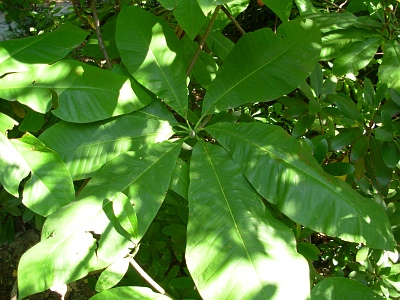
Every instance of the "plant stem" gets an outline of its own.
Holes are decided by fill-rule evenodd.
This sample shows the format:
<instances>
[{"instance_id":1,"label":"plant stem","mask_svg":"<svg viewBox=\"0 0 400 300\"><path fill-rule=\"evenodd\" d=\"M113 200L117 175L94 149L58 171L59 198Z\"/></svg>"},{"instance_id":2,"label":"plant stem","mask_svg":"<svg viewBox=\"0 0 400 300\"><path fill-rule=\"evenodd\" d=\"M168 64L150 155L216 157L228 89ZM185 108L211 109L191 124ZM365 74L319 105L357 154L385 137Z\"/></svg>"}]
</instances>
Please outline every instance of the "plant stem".
<instances>
[{"instance_id":1,"label":"plant stem","mask_svg":"<svg viewBox=\"0 0 400 300\"><path fill-rule=\"evenodd\" d=\"M218 5L215 10L210 21L201 40L194 56L186 72L186 76L189 76L203 48L207 38L211 31L213 25L215 21L219 11L220 10L222 5Z\"/></svg>"},{"instance_id":2,"label":"plant stem","mask_svg":"<svg viewBox=\"0 0 400 300\"><path fill-rule=\"evenodd\" d=\"M169 296L162 287L157 284L145 271L141 268L133 258L130 258L130 263L133 267L142 277L144 279L158 292L161 294L168 296Z\"/></svg>"},{"instance_id":3,"label":"plant stem","mask_svg":"<svg viewBox=\"0 0 400 300\"><path fill-rule=\"evenodd\" d=\"M102 37L100 27L100 23L97 12L96 4L96 0L91 0L91 5L94 21L95 26L98 40L99 47L103 54L106 61L107 68L110 69L111 67L111 62L109 58L108 53L103 40Z\"/></svg>"},{"instance_id":4,"label":"plant stem","mask_svg":"<svg viewBox=\"0 0 400 300\"><path fill-rule=\"evenodd\" d=\"M246 33L245 32L238 22L237 21L223 5L221 8L221 9L228 17L230 20L234 25L235 26L242 36Z\"/></svg>"}]
</instances>

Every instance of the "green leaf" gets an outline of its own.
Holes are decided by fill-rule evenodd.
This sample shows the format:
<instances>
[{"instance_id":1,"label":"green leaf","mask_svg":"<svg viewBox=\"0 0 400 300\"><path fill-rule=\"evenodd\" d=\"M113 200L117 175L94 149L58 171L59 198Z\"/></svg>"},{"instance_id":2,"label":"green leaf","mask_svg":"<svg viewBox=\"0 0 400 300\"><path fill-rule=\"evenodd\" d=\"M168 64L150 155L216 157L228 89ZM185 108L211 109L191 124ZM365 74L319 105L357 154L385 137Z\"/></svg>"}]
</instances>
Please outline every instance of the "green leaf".
<instances>
[{"instance_id":1,"label":"green leaf","mask_svg":"<svg viewBox=\"0 0 400 300\"><path fill-rule=\"evenodd\" d=\"M185 118L187 114L188 104L185 70L182 56L179 52L180 43L170 27L154 15L138 7L124 7L119 14L117 21L116 38L117 46L124 64L135 79L141 84L154 93L179 114Z\"/></svg>"},{"instance_id":2,"label":"green leaf","mask_svg":"<svg viewBox=\"0 0 400 300\"><path fill-rule=\"evenodd\" d=\"M290 19L289 18L291 12L293 1L294 0L284 0L280 1L268 0L263 0L263 3L270 9L279 17L282 22L286 22Z\"/></svg>"},{"instance_id":3,"label":"green leaf","mask_svg":"<svg viewBox=\"0 0 400 300\"><path fill-rule=\"evenodd\" d=\"M382 297L374 293L371 289L355 280L345 278L334 277L325 279L320 282L312 289L311 294L311 300L332 300L355 299L361 299L365 300L376 299L383 299Z\"/></svg>"},{"instance_id":4,"label":"green leaf","mask_svg":"<svg viewBox=\"0 0 400 300\"><path fill-rule=\"evenodd\" d=\"M354 73L363 68L371 61L375 54L382 40L382 38L378 36L374 36L365 39L364 41L355 42L351 44L343 50L341 54L335 59L334 64L332 70L335 75L339 76L351 73Z\"/></svg>"},{"instance_id":5,"label":"green leaf","mask_svg":"<svg viewBox=\"0 0 400 300\"><path fill-rule=\"evenodd\" d=\"M90 271L105 268L113 262L122 258L129 253L129 248L133 244L116 233L103 210L103 201L94 197L88 197L63 207L48 217L43 227L41 242L29 249L21 258L18 268L18 280L19 296L23 298L34 293L45 291L56 284L72 282L87 275ZM104 249L103 237L98 241L94 238L94 234L101 234L106 232L105 238L110 239L109 246L113 249L104 255ZM32 274L36 274L35 280L32 280Z\"/></svg>"},{"instance_id":6,"label":"green leaf","mask_svg":"<svg viewBox=\"0 0 400 300\"><path fill-rule=\"evenodd\" d=\"M277 205L278 209L294 221L318 232L322 232L330 236L337 236L347 241L365 243L371 247L391 250L393 246L393 238L387 216L380 205L369 199L364 198L343 181L325 173L306 148L301 147L298 141L287 134L284 130L277 126L258 123L241 123L237 124L219 123L206 128L208 132L227 149L234 159L240 166L243 173L256 190L268 201Z\"/></svg>"},{"instance_id":7,"label":"green leaf","mask_svg":"<svg viewBox=\"0 0 400 300\"><path fill-rule=\"evenodd\" d=\"M316 13L318 13L318 10L315 8L310 0L294 0L295 3L299 10L301 15Z\"/></svg>"},{"instance_id":8,"label":"green leaf","mask_svg":"<svg viewBox=\"0 0 400 300\"><path fill-rule=\"evenodd\" d=\"M179 24L185 31L187 33L191 40L195 39L203 25L207 19L200 7L197 1L178 0L177 4L174 10L174 15Z\"/></svg>"},{"instance_id":9,"label":"green leaf","mask_svg":"<svg viewBox=\"0 0 400 300\"><path fill-rule=\"evenodd\" d=\"M28 133L20 139L11 141L16 150L18 151L24 161L24 163L31 173L31 176L25 185L23 192L23 203L31 210L43 216L47 216L61 207L69 203L74 199L75 193L72 179L64 163L57 154L47 147L36 138Z\"/></svg>"},{"instance_id":10,"label":"green leaf","mask_svg":"<svg viewBox=\"0 0 400 300\"><path fill-rule=\"evenodd\" d=\"M212 52L218 56L224 62L226 58L234 46L234 44L230 39L225 36L219 31L213 31L215 32L211 32L207 40L207 44Z\"/></svg>"},{"instance_id":11,"label":"green leaf","mask_svg":"<svg viewBox=\"0 0 400 300\"><path fill-rule=\"evenodd\" d=\"M392 100L399 106L400 106L400 92L397 91L393 89L389 89L389 92Z\"/></svg>"},{"instance_id":12,"label":"green leaf","mask_svg":"<svg viewBox=\"0 0 400 300\"><path fill-rule=\"evenodd\" d=\"M115 39L116 21L115 19L109 22L108 22L101 26L101 36L103 40L108 55L110 59L115 59L120 57L118 50L116 46ZM83 50L83 55L97 58L104 59L104 54L101 50L98 41L97 33L95 32L87 41Z\"/></svg>"},{"instance_id":13,"label":"green leaf","mask_svg":"<svg viewBox=\"0 0 400 300\"><path fill-rule=\"evenodd\" d=\"M7 115L0 112L0 132L6 135L7 131L13 129L14 126L18 125L18 122L13 119Z\"/></svg>"},{"instance_id":14,"label":"green leaf","mask_svg":"<svg viewBox=\"0 0 400 300\"><path fill-rule=\"evenodd\" d=\"M50 64L65 57L70 51L81 44L89 33L75 26L67 24L60 26L57 30L35 36L18 39L13 39L1 42L0 45L0 74L25 71L31 69L33 64Z\"/></svg>"},{"instance_id":15,"label":"green leaf","mask_svg":"<svg viewBox=\"0 0 400 300\"><path fill-rule=\"evenodd\" d=\"M95 291L99 292L109 289L116 285L123 277L127 271L129 266L129 258L124 258L122 259L117 261L113 263L104 270L100 275L96 283Z\"/></svg>"},{"instance_id":16,"label":"green leaf","mask_svg":"<svg viewBox=\"0 0 400 300\"><path fill-rule=\"evenodd\" d=\"M349 163L343 162L335 162L324 165L321 167L325 170L324 171L331 175L336 176L340 176L347 175L353 173L355 169L353 165Z\"/></svg>"},{"instance_id":17,"label":"green leaf","mask_svg":"<svg viewBox=\"0 0 400 300\"><path fill-rule=\"evenodd\" d=\"M183 159L178 158L176 164L176 166L173 173L171 178L170 189L177 193L185 199L188 199L189 177L189 164L181 160Z\"/></svg>"},{"instance_id":18,"label":"green leaf","mask_svg":"<svg viewBox=\"0 0 400 300\"><path fill-rule=\"evenodd\" d=\"M148 104L148 98L143 102L137 97L132 89L130 81L127 77L94 67L75 61L64 60L49 66L41 65L27 72L9 74L0 79L0 97L12 101L16 100L43 114L51 109L53 96L52 90L58 95L58 102L60 106L52 112L58 117L67 121L80 123L91 122L131 112Z\"/></svg>"},{"instance_id":19,"label":"green leaf","mask_svg":"<svg viewBox=\"0 0 400 300\"><path fill-rule=\"evenodd\" d=\"M114 119L87 124L76 124L64 122L59 122L47 130L40 136L40 140L49 147L58 153L66 164L70 173L74 180L88 178L103 165L120 154L127 151L135 150L147 144L163 141L167 139L173 134L173 130L166 121L161 121L147 118L128 115L124 115Z\"/></svg>"},{"instance_id":20,"label":"green leaf","mask_svg":"<svg viewBox=\"0 0 400 300\"><path fill-rule=\"evenodd\" d=\"M383 127L379 127L374 130L375 137L377 140L384 141L393 141L393 135L387 128Z\"/></svg>"},{"instance_id":21,"label":"green leaf","mask_svg":"<svg viewBox=\"0 0 400 300\"><path fill-rule=\"evenodd\" d=\"M358 139L361 135L361 131L360 128L356 127L354 128L345 128L338 133L340 134L337 135L331 140L330 145L331 150L340 150L343 148L348 146Z\"/></svg>"},{"instance_id":22,"label":"green leaf","mask_svg":"<svg viewBox=\"0 0 400 300\"><path fill-rule=\"evenodd\" d=\"M202 297L207 299L290 299L294 292L300 298L306 298L308 294L308 267L306 263L296 252L294 235L287 226L275 219L263 204L261 198L248 183L241 173L239 168L222 147L198 142L194 148L190 168L189 211L189 219L187 237L186 260L191 275ZM291 289L287 289L287 282L291 282Z\"/></svg>"},{"instance_id":23,"label":"green leaf","mask_svg":"<svg viewBox=\"0 0 400 300\"><path fill-rule=\"evenodd\" d=\"M381 186L386 188L389 184L392 178L392 169L387 166L384 162L383 160L382 149L382 145L379 141L372 137L370 139L370 157L373 174L376 179Z\"/></svg>"},{"instance_id":24,"label":"green leaf","mask_svg":"<svg viewBox=\"0 0 400 300\"><path fill-rule=\"evenodd\" d=\"M382 156L383 160L385 163L389 168L393 168L399 163L400 159L400 150L396 142L392 141L387 141L389 142L384 142L382 145Z\"/></svg>"},{"instance_id":25,"label":"green leaf","mask_svg":"<svg viewBox=\"0 0 400 300\"><path fill-rule=\"evenodd\" d=\"M315 119L315 115L313 114L307 114L298 121L296 123L294 127L293 126L292 135L293 137L298 138L304 135L307 131L312 125L313 124Z\"/></svg>"},{"instance_id":26,"label":"green leaf","mask_svg":"<svg viewBox=\"0 0 400 300\"><path fill-rule=\"evenodd\" d=\"M319 260L319 258L320 250L315 245L305 242L300 242L299 244L298 242L297 248L298 252L303 255L306 259L311 260Z\"/></svg>"},{"instance_id":27,"label":"green leaf","mask_svg":"<svg viewBox=\"0 0 400 300\"><path fill-rule=\"evenodd\" d=\"M19 191L18 191L20 183L24 178L28 176L29 172L29 168L28 166L19 152L7 137L1 132L0 135L0 181L6 191L17 198L19 195Z\"/></svg>"},{"instance_id":28,"label":"green leaf","mask_svg":"<svg viewBox=\"0 0 400 300\"><path fill-rule=\"evenodd\" d=\"M133 112L131 115L136 116L153 119L160 121L166 121L172 126L178 125L179 124L170 110L162 103L158 99L154 99L154 101L150 104L139 110Z\"/></svg>"},{"instance_id":29,"label":"green leaf","mask_svg":"<svg viewBox=\"0 0 400 300\"><path fill-rule=\"evenodd\" d=\"M107 290L105 290L97 294L90 298L90 300L113 300L117 299L122 300L170 300L171 298L161 294L153 292L150 288L133 286L125 286Z\"/></svg>"},{"instance_id":30,"label":"green leaf","mask_svg":"<svg viewBox=\"0 0 400 300\"><path fill-rule=\"evenodd\" d=\"M213 56L203 51L201 51L195 64L193 68L193 72L192 72L198 83L207 89L214 79L218 69L218 67ZM198 47L198 44L190 40L188 37L184 36L181 42L184 43L185 63L188 67L192 61Z\"/></svg>"},{"instance_id":31,"label":"green leaf","mask_svg":"<svg viewBox=\"0 0 400 300\"><path fill-rule=\"evenodd\" d=\"M319 164L323 164L322 163L325 159L326 156L328 152L328 142L325 140L327 139L321 139L315 147L315 151L314 156Z\"/></svg>"},{"instance_id":32,"label":"green leaf","mask_svg":"<svg viewBox=\"0 0 400 300\"><path fill-rule=\"evenodd\" d=\"M203 116L229 109L250 102L256 102L272 100L290 92L303 82L313 70L318 58L320 47L320 34L318 29L312 21L295 20L282 24L278 29L277 35L265 28L249 33L242 37L232 50L217 73L217 77L210 86L203 102ZM255 43L260 46L254 47Z\"/></svg>"},{"instance_id":33,"label":"green leaf","mask_svg":"<svg viewBox=\"0 0 400 300\"><path fill-rule=\"evenodd\" d=\"M351 147L350 160L352 162L356 162L364 156L367 152L369 147L369 142L368 138L365 135L361 135L355 142L352 148Z\"/></svg>"},{"instance_id":34,"label":"green leaf","mask_svg":"<svg viewBox=\"0 0 400 300\"><path fill-rule=\"evenodd\" d=\"M119 223L126 232L133 238L130 239L137 239L138 233L138 222L135 210L130 201L130 199L123 194L119 192L114 198L112 206L113 206L113 212L115 216Z\"/></svg>"},{"instance_id":35,"label":"green leaf","mask_svg":"<svg viewBox=\"0 0 400 300\"><path fill-rule=\"evenodd\" d=\"M356 258L356 262L362 262L367 259L369 252L369 248L367 247L362 247L357 251Z\"/></svg>"},{"instance_id":36,"label":"green leaf","mask_svg":"<svg viewBox=\"0 0 400 300\"><path fill-rule=\"evenodd\" d=\"M28 110L28 112L18 128L20 130L18 131L27 132L38 132L41 128L45 122L45 120L44 115L36 112L32 110Z\"/></svg>"},{"instance_id":37,"label":"green leaf","mask_svg":"<svg viewBox=\"0 0 400 300\"><path fill-rule=\"evenodd\" d=\"M328 99L329 99L335 103L339 111L343 116L351 119L356 121L358 120L360 116L360 112L358 111L357 106L353 100L348 96L344 94L330 94L332 95L328 95Z\"/></svg>"},{"instance_id":38,"label":"green leaf","mask_svg":"<svg viewBox=\"0 0 400 300\"><path fill-rule=\"evenodd\" d=\"M175 162L181 147L181 143L171 143L166 141L162 143L148 145L135 152L123 153L98 170L82 191L76 201L58 210L47 218L42 231L42 241L25 253L20 262L18 273L19 288L21 297L46 290L58 282L68 283L83 277L90 271L104 268L113 262L126 256L131 250L134 244L119 234L115 229L105 213L108 209L102 206L110 206L116 194L123 191L134 202L138 220L138 236L135 240L135 244L142 238L162 203L169 185L171 175L175 166ZM33 281L31 276L34 272L37 276L37 280ZM102 235L99 240L94 239L95 235ZM158 184L153 184L156 177ZM104 202L104 199L112 200Z\"/></svg>"},{"instance_id":39,"label":"green leaf","mask_svg":"<svg viewBox=\"0 0 400 300\"><path fill-rule=\"evenodd\" d=\"M180 151L181 143L172 143L168 141L160 143L147 145L134 152L125 152L116 157L97 171L93 177L80 194L80 198L89 197L96 197L102 200L106 198L111 200L117 192L124 192L135 205L135 209L138 221L138 236L135 240L139 241L146 231L157 212L162 202L169 187L171 176L175 167L177 157Z\"/></svg>"},{"instance_id":40,"label":"green leaf","mask_svg":"<svg viewBox=\"0 0 400 300\"><path fill-rule=\"evenodd\" d=\"M400 46L395 39L387 42L384 48L384 52L382 64L379 67L378 71L379 81L382 83L386 83L388 87L394 89L400 93Z\"/></svg>"}]
</instances>

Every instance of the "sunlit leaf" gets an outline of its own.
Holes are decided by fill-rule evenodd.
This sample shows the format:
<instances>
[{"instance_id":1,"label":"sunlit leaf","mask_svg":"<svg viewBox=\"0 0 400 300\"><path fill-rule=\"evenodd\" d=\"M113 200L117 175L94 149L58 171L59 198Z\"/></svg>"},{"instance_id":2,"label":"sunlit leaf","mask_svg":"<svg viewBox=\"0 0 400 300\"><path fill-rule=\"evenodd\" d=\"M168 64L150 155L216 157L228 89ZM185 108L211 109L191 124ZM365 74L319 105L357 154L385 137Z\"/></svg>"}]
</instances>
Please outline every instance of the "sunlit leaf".
<instances>
[{"instance_id":1,"label":"sunlit leaf","mask_svg":"<svg viewBox=\"0 0 400 300\"><path fill-rule=\"evenodd\" d=\"M312 21L295 20L282 24L275 35L270 29L261 29L243 36L231 51L218 72L216 78L208 90L203 102L203 116L236 107L244 103L266 101L272 100L290 92L303 82L313 70L319 54L320 46L320 34L318 29ZM259 47L253 47L256 43Z\"/></svg>"},{"instance_id":2,"label":"sunlit leaf","mask_svg":"<svg viewBox=\"0 0 400 300\"><path fill-rule=\"evenodd\" d=\"M263 204L261 198L248 183L241 173L239 168L222 147L198 142L194 148L190 169L189 210L189 218L187 238L186 261L191 274L202 297L206 299L290 299L294 293L300 298L306 298L308 294L308 270L307 263L296 253L294 236L287 226L275 219ZM291 282L291 289L287 289L287 282Z\"/></svg>"},{"instance_id":3,"label":"sunlit leaf","mask_svg":"<svg viewBox=\"0 0 400 300\"><path fill-rule=\"evenodd\" d=\"M365 199L344 182L325 173L306 148L301 147L297 140L291 137L280 127L258 123L243 123L237 124L219 123L206 128L208 132L220 143L224 146L240 166L243 173L256 190L268 201L276 205L282 212L295 221L316 231L332 236L337 236L348 241L365 243L371 247L391 250L393 246L393 237L387 216L380 205L369 199Z\"/></svg>"}]
</instances>

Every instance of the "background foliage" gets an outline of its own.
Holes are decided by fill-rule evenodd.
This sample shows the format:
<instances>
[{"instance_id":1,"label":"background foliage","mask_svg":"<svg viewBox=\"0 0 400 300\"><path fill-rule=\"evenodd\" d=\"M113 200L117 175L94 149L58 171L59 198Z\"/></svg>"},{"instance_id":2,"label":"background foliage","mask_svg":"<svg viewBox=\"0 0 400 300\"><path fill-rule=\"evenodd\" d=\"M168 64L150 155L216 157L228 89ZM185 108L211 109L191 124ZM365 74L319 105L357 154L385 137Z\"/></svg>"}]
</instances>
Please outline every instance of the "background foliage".
<instances>
[{"instance_id":1,"label":"background foliage","mask_svg":"<svg viewBox=\"0 0 400 300\"><path fill-rule=\"evenodd\" d=\"M109 1L97 2L73 1L74 14L56 24L39 24L29 37L0 42L0 205L1 211L0 243L12 242L17 222L41 229L41 241L22 256L18 269L18 285L20 298L80 279L95 271L97 275L92 285L97 294L92 299L294 299L343 299L344 295L357 299L400 298L399 230L400 214L399 198L400 62L399 30L396 1L313 2L308 0L262 1L163 1ZM2 11L31 11L32 1L17 3L2 1Z\"/></svg>"}]
</instances>

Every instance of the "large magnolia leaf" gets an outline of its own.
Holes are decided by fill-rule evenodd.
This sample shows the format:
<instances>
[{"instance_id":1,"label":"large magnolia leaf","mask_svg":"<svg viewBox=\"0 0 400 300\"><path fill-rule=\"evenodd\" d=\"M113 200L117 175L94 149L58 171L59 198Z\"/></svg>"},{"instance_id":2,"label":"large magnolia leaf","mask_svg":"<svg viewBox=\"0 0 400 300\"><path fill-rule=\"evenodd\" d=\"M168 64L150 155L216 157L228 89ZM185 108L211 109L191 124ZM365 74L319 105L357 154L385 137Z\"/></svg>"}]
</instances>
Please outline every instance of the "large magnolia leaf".
<instances>
[{"instance_id":1,"label":"large magnolia leaf","mask_svg":"<svg viewBox=\"0 0 400 300\"><path fill-rule=\"evenodd\" d=\"M266 101L275 99L295 89L307 78L314 68L319 56L321 39L319 29L312 20L296 20L281 24L276 35L269 29L261 29L243 36L230 52L207 93L203 103L203 116L236 107L244 103Z\"/></svg>"},{"instance_id":2,"label":"large magnolia leaf","mask_svg":"<svg viewBox=\"0 0 400 300\"><path fill-rule=\"evenodd\" d=\"M126 77L75 61L64 60L51 65L38 65L33 69L26 72L9 74L0 79L0 97L12 101L16 100L43 114L51 109L53 96L52 90L58 95L59 107L52 112L61 119L71 122L83 123L106 119L110 117L128 113L143 107L149 103L148 97L143 101L137 97L132 89L130 80Z\"/></svg>"},{"instance_id":3,"label":"large magnolia leaf","mask_svg":"<svg viewBox=\"0 0 400 300\"><path fill-rule=\"evenodd\" d=\"M239 124L219 123L206 128L208 132L229 151L233 158L240 166L243 173L258 192L268 201L277 205L282 212L295 221L314 230L332 236L336 236L351 242L365 243L373 248L393 250L393 237L388 219L382 207L372 200L364 198L343 181L325 173L310 153L306 149L301 147L298 141L290 136L280 127L258 123Z\"/></svg>"},{"instance_id":4,"label":"large magnolia leaf","mask_svg":"<svg viewBox=\"0 0 400 300\"><path fill-rule=\"evenodd\" d=\"M66 24L60 26L58 29L52 32L42 34L37 36L18 39L7 40L0 43L0 75L7 73L25 71L31 69L33 64L50 64L64 57L74 48L80 45L89 33L77 27Z\"/></svg>"},{"instance_id":5,"label":"large magnolia leaf","mask_svg":"<svg viewBox=\"0 0 400 300\"><path fill-rule=\"evenodd\" d=\"M375 54L383 38L374 36L365 39L365 40L353 43L344 49L342 54L335 59L332 71L336 75L344 75L350 73L354 73L359 70L363 68L371 61Z\"/></svg>"},{"instance_id":6,"label":"large magnolia leaf","mask_svg":"<svg viewBox=\"0 0 400 300\"><path fill-rule=\"evenodd\" d=\"M0 114L0 132L4 134L6 134L8 130L10 130L15 126L19 123L12 118L5 114L1 113Z\"/></svg>"},{"instance_id":7,"label":"large magnolia leaf","mask_svg":"<svg viewBox=\"0 0 400 300\"><path fill-rule=\"evenodd\" d=\"M384 298L375 293L369 288L365 285L357 281L346 278L334 277L325 279L317 284L312 290L311 297L312 300L332 300L355 299L371 300L374 299L382 299Z\"/></svg>"},{"instance_id":8,"label":"large magnolia leaf","mask_svg":"<svg viewBox=\"0 0 400 300\"><path fill-rule=\"evenodd\" d=\"M18 188L21 181L31 172L31 178L26 182L23 193L23 203L31 210L43 216L47 216L59 208L71 202L74 197L74 189L71 177L64 163L57 154L48 148L32 135L27 134L19 140L8 140L1 132L0 137L0 144L1 182L6 190L11 194L18 197Z\"/></svg>"},{"instance_id":9,"label":"large magnolia leaf","mask_svg":"<svg viewBox=\"0 0 400 300\"><path fill-rule=\"evenodd\" d=\"M127 7L122 9L118 17L116 33L116 41L119 52L124 63L128 70L137 81L163 100L178 113L186 118L188 103L185 70L182 57L179 51L179 41L172 30L168 25L154 15L138 7Z\"/></svg>"},{"instance_id":10,"label":"large magnolia leaf","mask_svg":"<svg viewBox=\"0 0 400 300\"><path fill-rule=\"evenodd\" d=\"M58 153L66 164L70 173L74 180L76 180L90 177L94 172L107 162L124 152L138 149L146 144L163 141L169 138L173 134L173 130L166 121L161 121L147 118L128 115L124 115L111 120L101 121L88 124L76 124L64 122L60 122L48 129L40 136L40 140L52 149Z\"/></svg>"},{"instance_id":11,"label":"large magnolia leaf","mask_svg":"<svg viewBox=\"0 0 400 300\"><path fill-rule=\"evenodd\" d=\"M123 153L98 170L90 181L82 191L76 201L60 209L48 217L43 227L42 234L42 241L24 254L19 265L18 278L20 297L45 290L56 284L74 281L84 276L90 271L103 268L126 255L134 245L127 239L119 235L106 215L107 207L118 193L124 191L135 205L138 221L138 227L139 233L135 241L137 243L146 231L161 205L169 186L171 175L175 167L176 158L182 146L178 143L166 142L146 146L135 152ZM101 235L96 247L95 235ZM31 280L34 272L36 280Z\"/></svg>"},{"instance_id":12,"label":"large magnolia leaf","mask_svg":"<svg viewBox=\"0 0 400 300\"><path fill-rule=\"evenodd\" d=\"M198 142L194 148L190 168L189 209L189 219L187 231L187 240L186 261L190 272L202 297L206 299L306 299L309 294L309 285L308 264L296 251L296 245L293 233L287 226L275 219L263 204L261 198L243 176L238 166L222 147Z\"/></svg>"},{"instance_id":13,"label":"large magnolia leaf","mask_svg":"<svg viewBox=\"0 0 400 300\"><path fill-rule=\"evenodd\" d=\"M400 45L394 40L393 40L386 43L384 53L383 59L382 63L379 68L378 71L379 80L383 83L387 84L389 88L392 88L396 90L400 93Z\"/></svg>"}]
</instances>

